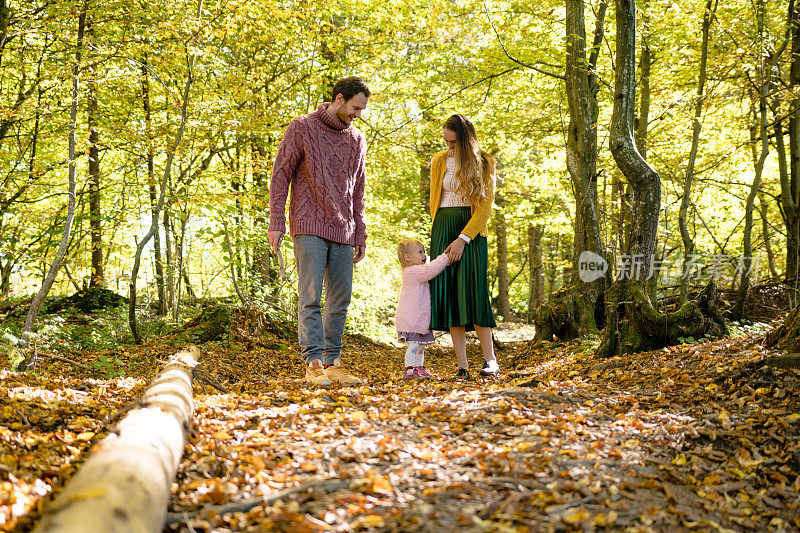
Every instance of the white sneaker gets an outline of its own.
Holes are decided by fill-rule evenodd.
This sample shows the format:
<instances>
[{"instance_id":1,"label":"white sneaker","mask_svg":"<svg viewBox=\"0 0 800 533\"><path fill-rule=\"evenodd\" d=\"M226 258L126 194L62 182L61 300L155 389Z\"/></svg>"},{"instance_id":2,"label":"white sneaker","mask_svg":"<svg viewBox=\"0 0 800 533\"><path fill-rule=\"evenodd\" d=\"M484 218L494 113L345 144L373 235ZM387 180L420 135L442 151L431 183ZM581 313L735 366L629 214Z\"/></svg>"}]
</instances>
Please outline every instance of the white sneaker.
<instances>
[{"instance_id":1,"label":"white sneaker","mask_svg":"<svg viewBox=\"0 0 800 533\"><path fill-rule=\"evenodd\" d=\"M496 375L499 371L499 366L496 360L486 361L485 360L484 364L479 373L484 376L492 376Z\"/></svg>"}]
</instances>

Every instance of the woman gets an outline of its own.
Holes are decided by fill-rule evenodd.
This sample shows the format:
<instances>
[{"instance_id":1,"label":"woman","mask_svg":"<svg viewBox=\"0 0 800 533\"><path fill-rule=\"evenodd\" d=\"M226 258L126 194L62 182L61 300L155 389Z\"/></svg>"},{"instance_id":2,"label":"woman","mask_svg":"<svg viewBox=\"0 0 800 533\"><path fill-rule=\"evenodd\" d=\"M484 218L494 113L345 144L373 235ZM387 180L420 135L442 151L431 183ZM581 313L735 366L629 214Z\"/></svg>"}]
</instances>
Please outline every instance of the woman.
<instances>
[{"instance_id":1,"label":"woman","mask_svg":"<svg viewBox=\"0 0 800 533\"><path fill-rule=\"evenodd\" d=\"M434 156L431 163L431 180L430 205L433 222L431 237L431 257L447 252L451 263L441 275L431 280L431 330L449 330L458 361L457 379L469 379L466 351L466 331L476 331L485 361L480 373L484 375L495 375L499 369L495 357L492 338L492 328L496 326L490 302L487 274L488 253L487 240L487 224L493 204L495 183L495 162L493 157L481 149L473 125L464 115L454 114L443 125L443 136L448 149Z\"/></svg>"}]
</instances>

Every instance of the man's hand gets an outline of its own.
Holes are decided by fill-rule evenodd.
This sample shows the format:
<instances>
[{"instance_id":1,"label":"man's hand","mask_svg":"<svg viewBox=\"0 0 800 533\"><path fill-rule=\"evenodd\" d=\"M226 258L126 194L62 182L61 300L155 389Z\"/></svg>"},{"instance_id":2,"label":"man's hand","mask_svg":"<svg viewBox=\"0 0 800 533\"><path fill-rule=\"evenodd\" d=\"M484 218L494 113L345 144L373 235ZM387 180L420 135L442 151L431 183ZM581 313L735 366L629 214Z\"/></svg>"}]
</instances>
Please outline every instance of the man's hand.
<instances>
[{"instance_id":1,"label":"man's hand","mask_svg":"<svg viewBox=\"0 0 800 533\"><path fill-rule=\"evenodd\" d=\"M285 232L279 231L268 231L268 237L270 245L274 252L278 254L281 241Z\"/></svg>"},{"instance_id":2,"label":"man's hand","mask_svg":"<svg viewBox=\"0 0 800 533\"><path fill-rule=\"evenodd\" d=\"M464 249L466 245L465 241L458 236L445 250L445 252L448 256L450 264L458 261L461 257Z\"/></svg>"},{"instance_id":3,"label":"man's hand","mask_svg":"<svg viewBox=\"0 0 800 533\"><path fill-rule=\"evenodd\" d=\"M366 249L366 245L356 245L355 248L355 252L353 260L354 265L355 264L359 262L365 257Z\"/></svg>"}]
</instances>

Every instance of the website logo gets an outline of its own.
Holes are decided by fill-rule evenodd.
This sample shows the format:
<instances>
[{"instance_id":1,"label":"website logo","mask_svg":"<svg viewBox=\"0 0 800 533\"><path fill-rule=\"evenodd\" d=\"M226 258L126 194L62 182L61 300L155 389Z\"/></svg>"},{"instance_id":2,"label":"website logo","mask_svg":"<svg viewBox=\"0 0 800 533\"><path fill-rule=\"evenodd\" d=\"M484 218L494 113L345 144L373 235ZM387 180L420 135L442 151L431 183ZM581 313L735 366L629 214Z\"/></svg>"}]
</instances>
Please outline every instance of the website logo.
<instances>
[{"instance_id":1,"label":"website logo","mask_svg":"<svg viewBox=\"0 0 800 533\"><path fill-rule=\"evenodd\" d=\"M603 257L591 251L586 250L580 254L578 263L579 271L579 277L583 282L588 283L595 281L605 276L608 269L608 263Z\"/></svg>"}]
</instances>

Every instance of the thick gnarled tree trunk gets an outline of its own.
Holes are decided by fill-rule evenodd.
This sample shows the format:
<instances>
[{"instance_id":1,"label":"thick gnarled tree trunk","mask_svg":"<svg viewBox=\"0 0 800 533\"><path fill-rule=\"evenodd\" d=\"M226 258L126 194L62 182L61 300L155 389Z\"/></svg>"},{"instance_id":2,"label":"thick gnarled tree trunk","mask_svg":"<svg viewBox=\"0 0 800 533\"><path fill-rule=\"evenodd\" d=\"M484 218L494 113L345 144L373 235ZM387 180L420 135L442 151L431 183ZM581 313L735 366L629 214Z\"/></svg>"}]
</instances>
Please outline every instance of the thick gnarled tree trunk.
<instances>
[{"instance_id":1,"label":"thick gnarled tree trunk","mask_svg":"<svg viewBox=\"0 0 800 533\"><path fill-rule=\"evenodd\" d=\"M659 313L654 307L646 290L646 281L653 273L653 262L660 209L661 181L659 174L647 163L638 151L633 136L633 124L635 97L635 48L636 8L634 0L616 0L617 28L616 32L617 62L610 140L610 147L614 160L633 190L635 222L630 233L630 246L624 252L621 263L625 268L605 294L606 324L602 343L598 349L598 355L605 356L642 351L676 343L679 337L718 337L728 332L724 322L716 308L715 287L713 283L709 285L698 300L687 302L672 314Z\"/></svg>"},{"instance_id":2,"label":"thick gnarled tree trunk","mask_svg":"<svg viewBox=\"0 0 800 533\"><path fill-rule=\"evenodd\" d=\"M574 229L573 270L569 286L551 296L549 300L538 308L534 320L536 327L535 342L556 338L564 340L596 332L603 319L601 296L605 287L606 276L587 280L579 276L582 254L589 252L592 257L605 259L606 254L601 237L597 193L597 129L598 107L596 96L600 85L594 72L602 40L606 1L600 3L596 20L593 45L587 51L583 0L566 0L567 59L565 78L570 120L567 136L567 167L571 178L576 204Z\"/></svg>"}]
</instances>

